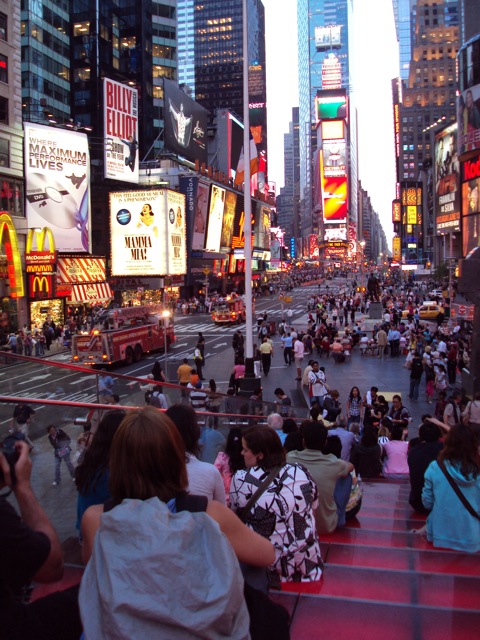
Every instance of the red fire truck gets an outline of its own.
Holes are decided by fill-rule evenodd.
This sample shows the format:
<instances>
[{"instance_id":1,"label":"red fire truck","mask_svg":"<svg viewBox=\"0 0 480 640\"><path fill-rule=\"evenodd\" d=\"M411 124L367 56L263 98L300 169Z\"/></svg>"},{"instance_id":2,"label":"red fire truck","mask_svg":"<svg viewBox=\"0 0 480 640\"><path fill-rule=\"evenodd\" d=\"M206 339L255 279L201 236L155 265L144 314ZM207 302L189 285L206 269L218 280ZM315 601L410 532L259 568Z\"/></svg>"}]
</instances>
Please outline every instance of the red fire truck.
<instances>
[{"instance_id":1,"label":"red fire truck","mask_svg":"<svg viewBox=\"0 0 480 640\"><path fill-rule=\"evenodd\" d=\"M97 319L97 324L92 331L75 334L72 338L72 362L88 365L107 365L122 362L129 364L140 361L144 353L156 350L166 350L175 339L173 318L168 316L163 305L144 305L105 310Z\"/></svg>"},{"instance_id":2,"label":"red fire truck","mask_svg":"<svg viewBox=\"0 0 480 640\"><path fill-rule=\"evenodd\" d=\"M246 320L246 310L244 300L239 297L235 297L218 304L212 309L211 317L215 324L240 324Z\"/></svg>"}]
</instances>

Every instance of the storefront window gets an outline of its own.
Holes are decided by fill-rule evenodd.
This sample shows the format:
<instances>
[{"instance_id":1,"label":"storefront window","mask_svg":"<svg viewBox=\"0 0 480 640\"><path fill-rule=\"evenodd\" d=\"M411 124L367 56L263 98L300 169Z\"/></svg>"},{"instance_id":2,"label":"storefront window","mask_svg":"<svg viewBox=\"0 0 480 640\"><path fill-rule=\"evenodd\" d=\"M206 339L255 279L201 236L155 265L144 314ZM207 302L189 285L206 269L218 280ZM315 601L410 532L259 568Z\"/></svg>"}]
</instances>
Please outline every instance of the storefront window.
<instances>
[{"instance_id":1,"label":"storefront window","mask_svg":"<svg viewBox=\"0 0 480 640\"><path fill-rule=\"evenodd\" d=\"M35 328L42 328L44 323L53 321L56 324L64 325L64 304L63 299L55 299L53 300L45 300L32 302L30 305L30 317L32 330Z\"/></svg>"},{"instance_id":2,"label":"storefront window","mask_svg":"<svg viewBox=\"0 0 480 640\"><path fill-rule=\"evenodd\" d=\"M13 179L0 179L0 209L13 215L22 216L24 215L22 204L23 200L23 184L21 181Z\"/></svg>"}]
</instances>

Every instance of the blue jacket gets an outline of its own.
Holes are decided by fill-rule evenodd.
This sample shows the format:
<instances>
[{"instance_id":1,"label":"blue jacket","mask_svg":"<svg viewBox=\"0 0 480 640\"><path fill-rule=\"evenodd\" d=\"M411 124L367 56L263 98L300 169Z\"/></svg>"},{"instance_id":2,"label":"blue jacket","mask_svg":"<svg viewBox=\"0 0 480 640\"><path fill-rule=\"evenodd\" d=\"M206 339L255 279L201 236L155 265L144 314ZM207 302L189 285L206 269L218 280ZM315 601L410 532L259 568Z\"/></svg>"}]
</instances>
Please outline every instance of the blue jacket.
<instances>
[{"instance_id":1,"label":"blue jacket","mask_svg":"<svg viewBox=\"0 0 480 640\"><path fill-rule=\"evenodd\" d=\"M422 494L422 501L425 507L432 510L427 519L427 538L434 546L453 549L472 553L480 551L480 521L468 512L459 499L435 460L429 466L425 474L425 482ZM444 461L448 471L458 485L465 497L476 511L480 514L480 473L476 479L471 476L467 478L462 475L459 468L448 461Z\"/></svg>"}]
</instances>

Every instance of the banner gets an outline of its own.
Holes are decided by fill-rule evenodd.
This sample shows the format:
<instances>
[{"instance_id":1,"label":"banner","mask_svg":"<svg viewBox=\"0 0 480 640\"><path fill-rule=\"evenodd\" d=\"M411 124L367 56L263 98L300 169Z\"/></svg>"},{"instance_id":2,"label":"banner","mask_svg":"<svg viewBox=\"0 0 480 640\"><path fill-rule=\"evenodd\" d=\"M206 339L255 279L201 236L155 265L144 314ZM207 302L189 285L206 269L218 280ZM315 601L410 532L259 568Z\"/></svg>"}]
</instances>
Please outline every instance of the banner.
<instances>
[{"instance_id":1,"label":"banner","mask_svg":"<svg viewBox=\"0 0 480 640\"><path fill-rule=\"evenodd\" d=\"M222 227L220 245L221 247L229 250L232 244L233 230L237 197L235 193L227 190L226 192Z\"/></svg>"},{"instance_id":2,"label":"banner","mask_svg":"<svg viewBox=\"0 0 480 640\"><path fill-rule=\"evenodd\" d=\"M57 249L62 252L89 252L91 247L90 212L90 162L87 136L79 132L39 125L24 123L25 139L26 216L29 228L43 228L46 222L53 233Z\"/></svg>"},{"instance_id":3,"label":"banner","mask_svg":"<svg viewBox=\"0 0 480 640\"><path fill-rule=\"evenodd\" d=\"M460 230L461 199L460 194L460 165L457 152L457 124L455 123L442 130L435 138L435 200L436 222L436 233L440 234Z\"/></svg>"},{"instance_id":4,"label":"banner","mask_svg":"<svg viewBox=\"0 0 480 640\"><path fill-rule=\"evenodd\" d=\"M211 188L207 233L207 237L205 247L206 251L218 252L220 247L220 242L222 227L226 189L212 183Z\"/></svg>"},{"instance_id":5,"label":"banner","mask_svg":"<svg viewBox=\"0 0 480 640\"><path fill-rule=\"evenodd\" d=\"M164 143L166 148L183 157L193 162L197 160L201 163L208 163L207 135L208 111L191 98L174 82L164 78L164 100L165 106L164 129Z\"/></svg>"},{"instance_id":6,"label":"banner","mask_svg":"<svg viewBox=\"0 0 480 640\"><path fill-rule=\"evenodd\" d=\"M138 91L127 85L105 77L103 82L104 102L104 157L105 177L120 180L131 183L138 183L139 177L139 160L137 156L138 144Z\"/></svg>"},{"instance_id":7,"label":"banner","mask_svg":"<svg viewBox=\"0 0 480 640\"><path fill-rule=\"evenodd\" d=\"M147 190L143 191L110 192L111 267L111 276L139 276L182 275L186 274L185 207L185 195L169 190Z\"/></svg>"},{"instance_id":8,"label":"banner","mask_svg":"<svg viewBox=\"0 0 480 640\"><path fill-rule=\"evenodd\" d=\"M89 258L60 256L58 260L57 269L57 282L63 284L104 282L106 279L106 259L101 257Z\"/></svg>"}]
</instances>

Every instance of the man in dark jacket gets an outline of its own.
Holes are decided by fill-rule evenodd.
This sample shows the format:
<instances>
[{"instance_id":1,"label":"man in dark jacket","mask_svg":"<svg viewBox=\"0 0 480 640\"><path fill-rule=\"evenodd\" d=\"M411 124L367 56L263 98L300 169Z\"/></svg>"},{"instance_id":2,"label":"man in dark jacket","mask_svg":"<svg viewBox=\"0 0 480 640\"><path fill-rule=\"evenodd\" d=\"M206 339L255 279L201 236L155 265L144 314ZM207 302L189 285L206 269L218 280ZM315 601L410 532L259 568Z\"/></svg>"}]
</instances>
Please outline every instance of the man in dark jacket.
<instances>
[{"instance_id":1,"label":"man in dark jacket","mask_svg":"<svg viewBox=\"0 0 480 640\"><path fill-rule=\"evenodd\" d=\"M408 460L411 489L409 498L409 502L413 509L420 513L425 514L430 512L423 505L421 496L424 484L424 476L427 469L431 462L437 459L438 455L442 448L443 444L439 441L441 433L440 429L435 423L437 422L435 418L429 418L419 427L419 441L417 445L410 448L408 454Z\"/></svg>"}]
</instances>

